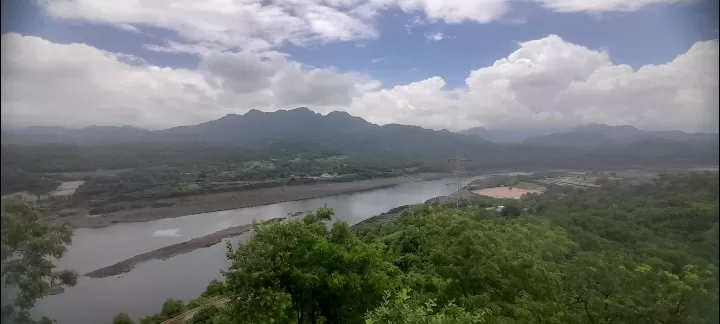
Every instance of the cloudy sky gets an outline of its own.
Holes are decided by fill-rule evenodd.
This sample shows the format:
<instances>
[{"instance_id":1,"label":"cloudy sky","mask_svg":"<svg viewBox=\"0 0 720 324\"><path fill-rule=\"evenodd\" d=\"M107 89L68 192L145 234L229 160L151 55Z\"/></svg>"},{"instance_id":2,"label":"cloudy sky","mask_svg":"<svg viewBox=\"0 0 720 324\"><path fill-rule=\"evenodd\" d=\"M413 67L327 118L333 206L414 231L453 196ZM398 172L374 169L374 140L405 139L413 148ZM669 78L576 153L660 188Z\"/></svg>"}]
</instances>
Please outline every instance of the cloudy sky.
<instances>
[{"instance_id":1,"label":"cloudy sky","mask_svg":"<svg viewBox=\"0 0 720 324\"><path fill-rule=\"evenodd\" d=\"M208 121L232 113L241 114L252 108L267 111L305 106L323 114L340 109L378 124L395 123L420 125L428 128L457 130L477 126L493 129L514 128L558 128L593 122L615 125L628 124L645 129L673 129L716 132L718 128L718 13L717 0L172 0L3 0L2 16L2 122L4 126L52 125L79 127L94 125L128 125L156 129Z\"/></svg>"}]
</instances>

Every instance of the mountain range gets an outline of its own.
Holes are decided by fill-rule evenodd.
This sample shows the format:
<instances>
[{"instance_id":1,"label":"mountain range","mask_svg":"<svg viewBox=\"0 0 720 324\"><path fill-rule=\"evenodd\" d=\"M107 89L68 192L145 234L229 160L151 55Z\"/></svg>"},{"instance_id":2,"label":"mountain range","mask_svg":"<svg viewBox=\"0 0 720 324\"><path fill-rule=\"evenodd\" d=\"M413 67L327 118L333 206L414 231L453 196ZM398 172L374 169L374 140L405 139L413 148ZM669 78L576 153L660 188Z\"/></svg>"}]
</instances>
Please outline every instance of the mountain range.
<instances>
[{"instance_id":1,"label":"mountain range","mask_svg":"<svg viewBox=\"0 0 720 324\"><path fill-rule=\"evenodd\" d=\"M122 127L93 126L80 129L57 127L31 127L13 130L3 129L2 145L15 144L34 145L51 143L84 146L128 145L133 143L169 145L201 145L255 147L280 147L283 151L324 150L350 155L379 157L433 164L447 163L447 159L459 152L465 155L475 167L515 167L536 166L559 167L615 165L644 165L649 163L674 164L718 164L718 134L699 133L691 134L679 131L645 131L629 126L612 126L597 124L584 125L567 131L523 138L477 128L455 133L445 130L436 131L416 126L394 124L376 125L344 112L332 112L326 115L318 114L305 107L271 112L252 110L242 115L228 115L219 119L195 125L153 131L126 126Z\"/></svg>"},{"instance_id":2,"label":"mountain range","mask_svg":"<svg viewBox=\"0 0 720 324\"><path fill-rule=\"evenodd\" d=\"M682 143L690 145L710 145L717 142L718 134L706 133L688 133L676 130L670 131L647 131L638 129L629 125L617 126L611 126L600 124L589 124L587 125L579 126L569 131L537 136L532 136L525 139L522 143L540 145L548 147L556 147L573 148L585 150L592 150L602 148L614 148L627 146L645 142L661 142L665 141L669 142Z\"/></svg>"},{"instance_id":3,"label":"mountain range","mask_svg":"<svg viewBox=\"0 0 720 324\"><path fill-rule=\"evenodd\" d=\"M497 143L522 143L526 138L535 136L546 135L559 132L566 131L567 128L515 128L489 129L482 127L474 127L457 132L456 133L471 136L476 136Z\"/></svg>"}]
</instances>

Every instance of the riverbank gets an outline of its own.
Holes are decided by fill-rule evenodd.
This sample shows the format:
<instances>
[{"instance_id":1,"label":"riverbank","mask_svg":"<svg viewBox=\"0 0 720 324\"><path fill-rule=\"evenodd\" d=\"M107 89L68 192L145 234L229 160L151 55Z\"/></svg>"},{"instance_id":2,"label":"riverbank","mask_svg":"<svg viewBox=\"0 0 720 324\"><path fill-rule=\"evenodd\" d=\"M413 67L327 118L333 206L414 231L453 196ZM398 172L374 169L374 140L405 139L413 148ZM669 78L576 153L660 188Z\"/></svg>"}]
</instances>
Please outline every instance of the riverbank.
<instances>
[{"instance_id":1,"label":"riverbank","mask_svg":"<svg viewBox=\"0 0 720 324\"><path fill-rule=\"evenodd\" d=\"M164 260L172 257L199 249L209 247L219 243L224 239L240 235L252 230L253 224L246 224L244 225L236 226L221 230L211 234L191 239L191 240L153 250L116 263L112 265L95 270L85 274L84 276L92 278L102 278L117 275L131 271L137 264L156 259ZM265 222L281 220L282 218L274 218Z\"/></svg>"},{"instance_id":2,"label":"riverbank","mask_svg":"<svg viewBox=\"0 0 720 324\"><path fill-rule=\"evenodd\" d=\"M87 211L71 216L53 219L52 222L57 223L68 222L79 228L94 228L103 227L118 223L141 222L226 210L256 206L342 194L394 186L410 182L423 181L439 179L449 175L445 173L422 173L398 177L335 183L322 183L266 188L251 190L162 199L158 200L158 204L166 207L124 210L100 215L89 215Z\"/></svg>"}]
</instances>

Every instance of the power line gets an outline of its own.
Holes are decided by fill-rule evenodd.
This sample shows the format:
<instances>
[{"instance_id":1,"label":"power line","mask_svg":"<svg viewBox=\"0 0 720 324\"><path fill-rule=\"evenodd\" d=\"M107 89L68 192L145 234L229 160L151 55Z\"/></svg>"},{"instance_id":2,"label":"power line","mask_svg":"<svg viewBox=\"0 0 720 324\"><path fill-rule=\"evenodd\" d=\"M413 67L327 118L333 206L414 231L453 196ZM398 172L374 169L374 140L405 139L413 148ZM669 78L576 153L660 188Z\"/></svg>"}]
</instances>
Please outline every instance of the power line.
<instances>
[{"instance_id":1,"label":"power line","mask_svg":"<svg viewBox=\"0 0 720 324\"><path fill-rule=\"evenodd\" d=\"M460 191L462 187L462 176L466 175L464 163L471 160L465 159L459 152L453 157L447 161L453 161L453 174L455 178L455 182L448 183L448 185L453 184L457 184L456 199L456 208L459 209L459 203L461 195Z\"/></svg>"}]
</instances>

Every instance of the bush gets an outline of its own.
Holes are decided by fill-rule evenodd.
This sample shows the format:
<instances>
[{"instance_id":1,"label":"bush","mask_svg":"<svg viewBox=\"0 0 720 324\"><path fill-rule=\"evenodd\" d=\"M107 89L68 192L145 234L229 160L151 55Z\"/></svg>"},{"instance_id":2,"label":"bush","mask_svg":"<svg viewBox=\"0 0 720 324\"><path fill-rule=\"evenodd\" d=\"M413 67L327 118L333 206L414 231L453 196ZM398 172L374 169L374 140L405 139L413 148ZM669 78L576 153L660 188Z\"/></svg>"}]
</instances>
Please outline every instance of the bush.
<instances>
[{"instance_id":1,"label":"bush","mask_svg":"<svg viewBox=\"0 0 720 324\"><path fill-rule=\"evenodd\" d=\"M114 316L112 324L134 324L134 322L131 318L127 313L121 312Z\"/></svg>"},{"instance_id":2,"label":"bush","mask_svg":"<svg viewBox=\"0 0 720 324\"><path fill-rule=\"evenodd\" d=\"M200 296L203 297L211 297L220 296L224 294L225 287L224 286L223 282L213 279L209 284L206 289L206 291Z\"/></svg>"},{"instance_id":3,"label":"bush","mask_svg":"<svg viewBox=\"0 0 720 324\"><path fill-rule=\"evenodd\" d=\"M186 309L183 300L175 300L169 297L164 303L161 310L161 314L166 317L169 318L182 314Z\"/></svg>"},{"instance_id":4,"label":"bush","mask_svg":"<svg viewBox=\"0 0 720 324\"><path fill-rule=\"evenodd\" d=\"M221 312L215 305L211 305L200 310L196 314L192 319L192 324L207 324L212 323L214 318Z\"/></svg>"},{"instance_id":5,"label":"bush","mask_svg":"<svg viewBox=\"0 0 720 324\"><path fill-rule=\"evenodd\" d=\"M515 203L507 203L501 211L501 215L505 217L516 217L520 216L523 212L522 208L519 204Z\"/></svg>"}]
</instances>

